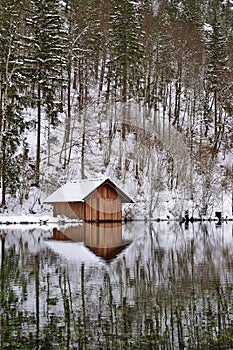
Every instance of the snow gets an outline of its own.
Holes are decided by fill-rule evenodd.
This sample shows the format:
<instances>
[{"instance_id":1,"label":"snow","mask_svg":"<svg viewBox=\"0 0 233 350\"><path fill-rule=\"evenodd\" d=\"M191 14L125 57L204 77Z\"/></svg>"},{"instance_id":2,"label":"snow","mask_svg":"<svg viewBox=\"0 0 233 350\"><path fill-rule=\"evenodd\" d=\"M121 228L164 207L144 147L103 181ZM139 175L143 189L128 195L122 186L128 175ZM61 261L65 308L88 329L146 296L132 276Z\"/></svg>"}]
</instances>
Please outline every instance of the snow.
<instances>
[{"instance_id":1,"label":"snow","mask_svg":"<svg viewBox=\"0 0 233 350\"><path fill-rule=\"evenodd\" d=\"M86 247L85 247L83 243L77 242L62 242L56 241L49 240L45 241L45 243L49 248L50 249L57 254L58 254L64 258L73 262L84 262L89 263L96 264L96 262L100 263L101 259L99 258Z\"/></svg>"},{"instance_id":2,"label":"snow","mask_svg":"<svg viewBox=\"0 0 233 350\"><path fill-rule=\"evenodd\" d=\"M78 220L62 217L61 216L53 217L52 212L51 215L39 214L33 215L25 214L27 215L20 214L16 215L12 215L0 214L0 229L20 229L24 226L26 225L27 229L36 228L40 228L40 229L44 228L47 229L62 225L65 223L69 225L77 224L83 222L80 220Z\"/></svg>"},{"instance_id":3,"label":"snow","mask_svg":"<svg viewBox=\"0 0 233 350\"><path fill-rule=\"evenodd\" d=\"M210 24L206 23L204 25L204 30L207 32L211 33L213 30L212 26Z\"/></svg>"},{"instance_id":4,"label":"snow","mask_svg":"<svg viewBox=\"0 0 233 350\"><path fill-rule=\"evenodd\" d=\"M105 178L103 179L91 179L75 181L71 183L68 183L64 185L49 196L45 199L44 203L65 202L80 202L84 201L84 199L105 182L109 178ZM131 201L130 197L128 201ZM109 180L112 182L110 179Z\"/></svg>"},{"instance_id":5,"label":"snow","mask_svg":"<svg viewBox=\"0 0 233 350\"><path fill-rule=\"evenodd\" d=\"M83 201L86 196L87 196L103 183L106 179L94 179L92 180L81 180L76 182L76 181L72 183L68 183L63 186L46 198L44 202L46 203L63 202L70 202Z\"/></svg>"}]
</instances>

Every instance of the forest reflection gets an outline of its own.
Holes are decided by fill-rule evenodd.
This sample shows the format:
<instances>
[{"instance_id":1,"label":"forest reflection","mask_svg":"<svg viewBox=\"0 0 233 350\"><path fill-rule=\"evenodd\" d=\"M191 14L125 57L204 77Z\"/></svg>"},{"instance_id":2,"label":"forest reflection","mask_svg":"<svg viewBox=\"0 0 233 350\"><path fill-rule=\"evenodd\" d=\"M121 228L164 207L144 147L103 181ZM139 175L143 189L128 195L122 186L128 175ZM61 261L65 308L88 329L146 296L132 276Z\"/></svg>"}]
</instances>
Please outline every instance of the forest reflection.
<instances>
[{"instance_id":1,"label":"forest reflection","mask_svg":"<svg viewBox=\"0 0 233 350\"><path fill-rule=\"evenodd\" d=\"M0 323L0 349L7 349L167 349L229 349L233 347L233 269L232 224L223 223L220 228L210 223L191 224L187 228L175 223L147 223L138 222L125 225L113 224L72 226L68 227L46 228L2 229L0 233L1 254Z\"/></svg>"}]
</instances>

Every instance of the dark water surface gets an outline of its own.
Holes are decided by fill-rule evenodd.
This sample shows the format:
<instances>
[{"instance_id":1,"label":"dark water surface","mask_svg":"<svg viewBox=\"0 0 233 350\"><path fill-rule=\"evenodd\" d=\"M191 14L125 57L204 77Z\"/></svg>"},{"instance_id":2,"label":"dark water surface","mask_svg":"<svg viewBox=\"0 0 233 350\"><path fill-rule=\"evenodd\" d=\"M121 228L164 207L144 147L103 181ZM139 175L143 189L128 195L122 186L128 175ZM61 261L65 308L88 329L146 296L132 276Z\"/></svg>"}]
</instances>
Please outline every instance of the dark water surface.
<instances>
[{"instance_id":1,"label":"dark water surface","mask_svg":"<svg viewBox=\"0 0 233 350\"><path fill-rule=\"evenodd\" d=\"M54 228L46 227L22 227L0 228L0 349L104 349L165 349L233 349L233 249L232 240L233 228L232 223L225 223L216 227L215 223L200 223L190 224L188 228L175 223L148 223L136 222L121 226L117 224L93 225L88 224L76 226Z\"/></svg>"}]
</instances>

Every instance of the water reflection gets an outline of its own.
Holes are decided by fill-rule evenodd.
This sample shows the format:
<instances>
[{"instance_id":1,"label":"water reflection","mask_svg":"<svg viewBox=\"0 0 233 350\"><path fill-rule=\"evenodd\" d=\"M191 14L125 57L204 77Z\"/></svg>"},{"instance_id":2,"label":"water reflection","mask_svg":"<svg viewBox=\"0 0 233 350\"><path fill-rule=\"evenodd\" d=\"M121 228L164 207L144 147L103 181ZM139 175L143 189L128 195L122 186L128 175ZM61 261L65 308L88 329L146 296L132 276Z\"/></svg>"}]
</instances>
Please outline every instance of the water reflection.
<instances>
[{"instance_id":1,"label":"water reflection","mask_svg":"<svg viewBox=\"0 0 233 350\"><path fill-rule=\"evenodd\" d=\"M129 225L110 227L99 225L71 227L67 231L61 228L44 230L38 229L5 230L0 233L1 275L0 296L0 349L6 349L123 349L191 349L233 349L233 262L232 225L223 223L220 228L211 223L201 224L189 224L188 229L181 225L170 223L129 223ZM106 265L97 255L105 249L110 249L111 263ZM116 250L125 246L128 241L132 243L116 254ZM75 259L71 252L73 248L79 259ZM102 255L109 258L109 250Z\"/></svg>"},{"instance_id":2,"label":"water reflection","mask_svg":"<svg viewBox=\"0 0 233 350\"><path fill-rule=\"evenodd\" d=\"M118 222L107 222L103 223L88 223L82 224L78 226L72 226L64 228L53 228L53 240L62 241L84 242L84 245L88 248L98 256L102 257L105 261L110 261L120 254L131 242L129 239L123 239L122 234L122 224Z\"/></svg>"}]
</instances>

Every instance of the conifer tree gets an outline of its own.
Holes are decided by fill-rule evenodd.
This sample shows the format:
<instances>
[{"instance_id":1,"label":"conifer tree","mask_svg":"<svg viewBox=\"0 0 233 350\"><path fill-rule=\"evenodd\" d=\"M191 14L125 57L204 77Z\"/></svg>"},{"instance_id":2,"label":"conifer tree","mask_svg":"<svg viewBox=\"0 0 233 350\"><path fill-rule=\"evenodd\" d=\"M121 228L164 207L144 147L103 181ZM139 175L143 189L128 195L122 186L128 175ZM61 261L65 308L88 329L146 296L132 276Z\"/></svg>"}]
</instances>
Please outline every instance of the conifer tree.
<instances>
[{"instance_id":1,"label":"conifer tree","mask_svg":"<svg viewBox=\"0 0 233 350\"><path fill-rule=\"evenodd\" d=\"M23 62L21 56L20 14L21 4L19 1L12 0L10 1L2 1L0 4L0 15L1 19L0 28L0 87L1 91L0 98L0 160L1 182L1 190L2 195L1 202L3 208L6 204L6 193L14 195L19 185L20 179L20 169L17 160L18 147L19 147L22 139L22 135L26 127L26 124L23 117L23 108L25 104L25 91L26 83L25 78L22 73Z\"/></svg>"},{"instance_id":2,"label":"conifer tree","mask_svg":"<svg viewBox=\"0 0 233 350\"><path fill-rule=\"evenodd\" d=\"M144 15L144 24L143 28L145 32L144 45L144 74L148 76L145 79L145 101L151 108L152 106L157 110L158 108L158 101L160 98L163 102L164 108L166 108L166 92L173 77L173 69L171 57L173 51L171 47L171 35L169 31L169 17L165 8L162 6L157 8L157 12L154 12L153 7Z\"/></svg>"},{"instance_id":3,"label":"conifer tree","mask_svg":"<svg viewBox=\"0 0 233 350\"><path fill-rule=\"evenodd\" d=\"M201 29L203 28L204 19L205 11L205 0L183 0L179 5L181 9L180 12L180 18L187 24L196 28Z\"/></svg>"},{"instance_id":4,"label":"conifer tree","mask_svg":"<svg viewBox=\"0 0 233 350\"><path fill-rule=\"evenodd\" d=\"M133 94L139 90L140 86L140 79L142 75L143 54L142 47L143 38L141 9L139 4L133 1L127 0L123 0L116 2L111 0L112 6L112 13L110 21L110 45L109 49L111 55L109 65L111 73L110 78L116 89L120 87L122 101L125 102L130 94Z\"/></svg>"},{"instance_id":5,"label":"conifer tree","mask_svg":"<svg viewBox=\"0 0 233 350\"><path fill-rule=\"evenodd\" d=\"M71 0L67 15L67 21L69 41L68 44L69 49L68 56L69 54L70 69L73 74L73 88L78 95L79 109L82 110L87 100L87 97L91 83L96 82L98 78L99 65L101 56L102 43L101 39L102 35L100 29L101 12L100 12L103 5L101 1L92 0L92 1Z\"/></svg>"},{"instance_id":6,"label":"conifer tree","mask_svg":"<svg viewBox=\"0 0 233 350\"><path fill-rule=\"evenodd\" d=\"M30 0L29 16L27 20L28 30L28 36L26 40L29 49L28 56L24 59L28 66L28 71L31 76L31 84L35 89L37 108L37 143L36 166L36 185L39 186L40 170L41 134L41 128L42 108L44 108L46 116L48 119L48 129L51 125L56 125L57 121L57 116L60 106L57 102L56 93L58 88L62 81L62 68L66 65L65 55L66 49L64 33L64 25L60 10L60 4L58 0Z\"/></svg>"},{"instance_id":7,"label":"conifer tree","mask_svg":"<svg viewBox=\"0 0 233 350\"><path fill-rule=\"evenodd\" d=\"M214 155L219 148L223 125L222 124L222 114L220 106L223 102L226 82L226 77L228 73L228 54L227 50L228 46L228 33L226 29L226 24L224 18L221 14L219 5L214 3L212 11L212 22L211 20L212 29L209 36L207 46L207 60L206 83L206 94L209 98L208 111L207 119L209 122L213 121L214 135L213 141Z\"/></svg>"}]
</instances>

